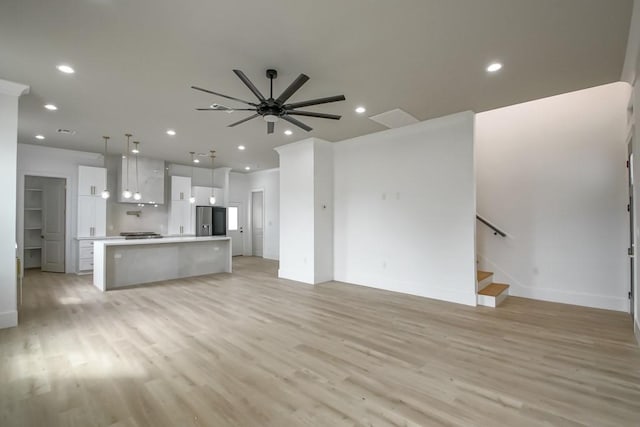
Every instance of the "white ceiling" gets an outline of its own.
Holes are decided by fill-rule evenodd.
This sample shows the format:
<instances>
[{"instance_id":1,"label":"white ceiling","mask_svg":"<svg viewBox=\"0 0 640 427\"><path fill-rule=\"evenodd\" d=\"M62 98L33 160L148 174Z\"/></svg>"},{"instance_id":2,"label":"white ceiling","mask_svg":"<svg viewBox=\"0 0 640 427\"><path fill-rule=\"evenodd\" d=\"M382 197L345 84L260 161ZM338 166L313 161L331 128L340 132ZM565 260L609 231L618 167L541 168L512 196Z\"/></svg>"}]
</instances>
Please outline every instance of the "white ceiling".
<instances>
[{"instance_id":1,"label":"white ceiling","mask_svg":"<svg viewBox=\"0 0 640 427\"><path fill-rule=\"evenodd\" d=\"M123 134L130 131L140 142L143 155L187 163L190 150L205 152L212 148L218 150L218 163L242 171L247 164L256 170L277 166L277 155L271 148L310 136L336 141L385 129L353 111L356 105L366 105L368 116L399 108L422 120L465 110L481 111L619 80L622 68L633 0L273 0L269 1L157 0L3 0L0 4L0 78L31 85L31 93L20 100L19 142L98 152L102 151L102 135L113 136L111 150L122 150ZM247 112L195 112L194 107L204 107L214 102L239 107L236 103L189 89L191 84L252 101L250 92L233 73L232 68L241 68L264 93L268 87L264 72L272 66L280 72L273 91L279 93L301 72L312 78L291 98L291 102L344 93L348 101L306 109L343 115L342 121L300 118L314 128L310 134L291 126L293 136L283 136L284 125L277 123L275 135L267 135L265 122L258 118L232 129L225 126L246 116ZM495 59L504 63L504 69L492 76L485 72L486 65ZM76 69L76 75L63 75L54 66L66 62ZM58 127L77 130L73 137L56 134ZM60 108L52 113L42 107L49 101ZM178 136L167 137L165 130L175 128ZM42 143L33 138L40 132L47 137ZM248 148L242 153L235 148L241 143Z\"/></svg>"}]
</instances>

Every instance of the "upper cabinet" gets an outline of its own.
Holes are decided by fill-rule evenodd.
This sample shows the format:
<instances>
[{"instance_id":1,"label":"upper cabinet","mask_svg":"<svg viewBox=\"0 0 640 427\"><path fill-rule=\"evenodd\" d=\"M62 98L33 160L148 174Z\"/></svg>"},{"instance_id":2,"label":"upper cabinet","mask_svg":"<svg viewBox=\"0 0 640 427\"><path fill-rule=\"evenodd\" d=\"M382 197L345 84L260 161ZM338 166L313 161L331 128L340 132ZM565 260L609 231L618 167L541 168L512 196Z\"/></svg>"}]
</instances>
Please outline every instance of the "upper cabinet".
<instances>
[{"instance_id":1,"label":"upper cabinet","mask_svg":"<svg viewBox=\"0 0 640 427\"><path fill-rule=\"evenodd\" d=\"M171 176L171 200L176 201L189 200L190 196L191 188L191 177L175 176Z\"/></svg>"},{"instance_id":2,"label":"upper cabinet","mask_svg":"<svg viewBox=\"0 0 640 427\"><path fill-rule=\"evenodd\" d=\"M78 173L78 196L100 196L102 191L106 189L106 169L99 167L79 166Z\"/></svg>"},{"instance_id":3,"label":"upper cabinet","mask_svg":"<svg viewBox=\"0 0 640 427\"><path fill-rule=\"evenodd\" d=\"M136 173L136 160L134 156L130 156L129 161L125 158L121 159L118 176L118 201L121 203L132 203L161 204L165 204L165 162L161 160L157 160L138 156ZM123 191L129 190L132 194L138 192L141 194L141 200L136 200L132 197L127 199L123 197Z\"/></svg>"}]
</instances>

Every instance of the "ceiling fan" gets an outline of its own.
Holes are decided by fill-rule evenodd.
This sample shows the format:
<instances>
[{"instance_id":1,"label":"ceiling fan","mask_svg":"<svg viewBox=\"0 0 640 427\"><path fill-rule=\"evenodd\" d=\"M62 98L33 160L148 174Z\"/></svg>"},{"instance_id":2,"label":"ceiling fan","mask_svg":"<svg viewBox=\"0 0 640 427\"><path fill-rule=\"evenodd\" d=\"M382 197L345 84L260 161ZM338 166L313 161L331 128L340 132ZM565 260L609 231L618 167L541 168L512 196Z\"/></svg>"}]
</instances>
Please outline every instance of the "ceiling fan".
<instances>
[{"instance_id":1,"label":"ceiling fan","mask_svg":"<svg viewBox=\"0 0 640 427\"><path fill-rule=\"evenodd\" d=\"M267 122L267 133L271 135L274 131L275 124L280 118L308 132L313 128L291 116L303 116L337 120L342 117L338 115L296 110L299 108L346 100L345 95L340 95L286 104L287 100L310 79L306 74L300 74L277 98L273 98L273 81L277 76L277 71L273 69L266 70L266 76L270 81L270 95L267 99L241 70L233 69L234 72L258 99L258 103L250 102L195 86L191 86L192 89L219 96L249 105L252 108L230 108L217 105L207 108L197 108L198 111L255 111L253 115L231 124L227 127L233 127L260 116Z\"/></svg>"}]
</instances>

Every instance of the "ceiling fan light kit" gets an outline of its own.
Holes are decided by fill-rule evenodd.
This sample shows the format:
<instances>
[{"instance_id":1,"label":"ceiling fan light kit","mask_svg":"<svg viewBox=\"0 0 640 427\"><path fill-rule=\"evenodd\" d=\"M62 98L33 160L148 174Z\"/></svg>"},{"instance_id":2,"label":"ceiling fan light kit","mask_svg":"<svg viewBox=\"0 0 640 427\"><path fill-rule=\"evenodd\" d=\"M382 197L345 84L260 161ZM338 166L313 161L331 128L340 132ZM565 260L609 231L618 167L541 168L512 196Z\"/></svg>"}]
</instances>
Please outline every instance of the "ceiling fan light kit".
<instances>
[{"instance_id":1,"label":"ceiling fan light kit","mask_svg":"<svg viewBox=\"0 0 640 427\"><path fill-rule=\"evenodd\" d=\"M313 128L291 116L301 116L337 120L342 117L338 115L296 110L300 108L347 100L344 95L340 95L287 104L284 103L310 79L306 74L300 74L277 98L273 98L273 80L278 77L275 69L266 69L266 76L270 81L270 95L267 99L241 70L234 69L234 72L254 95L258 99L257 103L244 100L208 90L197 86L191 86L193 89L239 102L247 105L252 108L233 108L223 107L218 104L213 104L208 108L197 108L198 111L254 111L252 115L227 126L234 127L260 116L267 122L267 134L273 134L276 122L281 119L290 123L308 132Z\"/></svg>"}]
</instances>

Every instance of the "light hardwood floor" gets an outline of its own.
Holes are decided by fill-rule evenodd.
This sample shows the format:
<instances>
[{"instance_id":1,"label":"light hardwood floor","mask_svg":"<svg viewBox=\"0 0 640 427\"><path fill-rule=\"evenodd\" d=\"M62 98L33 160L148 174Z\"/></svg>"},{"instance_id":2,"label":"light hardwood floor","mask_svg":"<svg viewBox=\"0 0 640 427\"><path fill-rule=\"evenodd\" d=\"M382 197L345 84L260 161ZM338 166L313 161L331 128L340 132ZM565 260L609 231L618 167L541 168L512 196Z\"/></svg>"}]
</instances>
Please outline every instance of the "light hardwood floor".
<instances>
[{"instance_id":1,"label":"light hardwood floor","mask_svg":"<svg viewBox=\"0 0 640 427\"><path fill-rule=\"evenodd\" d=\"M509 297L499 309L475 308L333 282L314 287L276 279L277 263L251 258L234 258L235 272L102 293L90 286L90 276L31 273L27 276L20 327L0 331L0 426L13 426L405 426L640 426L640 349L635 342L629 318L626 314Z\"/></svg>"}]
</instances>

